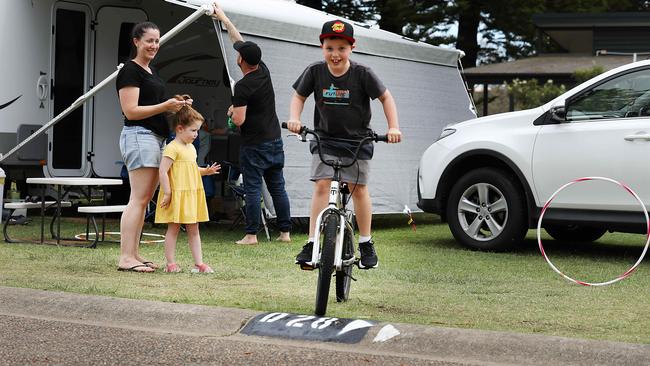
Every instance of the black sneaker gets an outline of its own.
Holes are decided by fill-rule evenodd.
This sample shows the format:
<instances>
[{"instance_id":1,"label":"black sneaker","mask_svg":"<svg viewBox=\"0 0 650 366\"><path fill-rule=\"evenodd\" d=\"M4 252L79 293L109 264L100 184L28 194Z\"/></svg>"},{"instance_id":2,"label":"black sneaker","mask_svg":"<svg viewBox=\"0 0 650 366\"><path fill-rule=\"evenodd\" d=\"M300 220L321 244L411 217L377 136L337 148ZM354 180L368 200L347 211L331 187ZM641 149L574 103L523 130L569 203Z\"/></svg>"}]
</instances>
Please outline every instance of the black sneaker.
<instances>
[{"instance_id":1,"label":"black sneaker","mask_svg":"<svg viewBox=\"0 0 650 366\"><path fill-rule=\"evenodd\" d=\"M304 264L311 261L312 260L313 242L309 241L303 247L300 253L296 256L295 263L298 264Z\"/></svg>"},{"instance_id":2,"label":"black sneaker","mask_svg":"<svg viewBox=\"0 0 650 366\"><path fill-rule=\"evenodd\" d=\"M358 264L361 269L373 268L377 267L378 260L374 246L374 241L370 240L366 242L360 243L359 242L360 260Z\"/></svg>"}]
</instances>

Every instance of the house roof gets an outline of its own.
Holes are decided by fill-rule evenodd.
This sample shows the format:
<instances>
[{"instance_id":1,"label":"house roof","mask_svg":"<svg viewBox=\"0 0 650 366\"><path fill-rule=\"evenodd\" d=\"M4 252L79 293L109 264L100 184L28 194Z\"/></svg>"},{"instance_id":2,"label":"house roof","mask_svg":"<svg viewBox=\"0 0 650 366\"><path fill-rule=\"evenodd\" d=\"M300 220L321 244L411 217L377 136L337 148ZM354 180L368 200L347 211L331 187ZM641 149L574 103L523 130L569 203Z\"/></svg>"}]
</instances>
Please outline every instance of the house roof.
<instances>
[{"instance_id":1,"label":"house roof","mask_svg":"<svg viewBox=\"0 0 650 366\"><path fill-rule=\"evenodd\" d=\"M646 27L650 26L650 13L646 12L617 12L612 13L555 13L535 14L531 17L534 25L541 29L556 28L560 28L564 29L571 28L615 27Z\"/></svg>"},{"instance_id":2,"label":"house roof","mask_svg":"<svg viewBox=\"0 0 650 366\"><path fill-rule=\"evenodd\" d=\"M594 56L586 54L545 54L537 56L501 63L484 65L476 67L465 69L464 74L469 82L478 84L483 83L493 83L497 84L517 78L522 79L527 79L536 78L540 80L556 79L563 80L572 79L573 73L577 70L590 68L597 65L602 66L605 71L607 71L633 61L631 56Z\"/></svg>"}]
</instances>

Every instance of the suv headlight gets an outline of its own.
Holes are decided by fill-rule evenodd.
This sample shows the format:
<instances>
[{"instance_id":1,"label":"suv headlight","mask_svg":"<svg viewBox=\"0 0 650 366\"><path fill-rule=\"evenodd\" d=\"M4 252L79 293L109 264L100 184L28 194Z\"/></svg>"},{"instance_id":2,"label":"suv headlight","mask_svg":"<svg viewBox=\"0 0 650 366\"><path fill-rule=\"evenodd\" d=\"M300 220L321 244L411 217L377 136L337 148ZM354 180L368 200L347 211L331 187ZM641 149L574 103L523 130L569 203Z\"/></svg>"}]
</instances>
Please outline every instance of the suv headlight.
<instances>
[{"instance_id":1,"label":"suv headlight","mask_svg":"<svg viewBox=\"0 0 650 366\"><path fill-rule=\"evenodd\" d=\"M437 140L438 141L455 133L456 131L456 129L452 128L444 128L439 137Z\"/></svg>"}]
</instances>

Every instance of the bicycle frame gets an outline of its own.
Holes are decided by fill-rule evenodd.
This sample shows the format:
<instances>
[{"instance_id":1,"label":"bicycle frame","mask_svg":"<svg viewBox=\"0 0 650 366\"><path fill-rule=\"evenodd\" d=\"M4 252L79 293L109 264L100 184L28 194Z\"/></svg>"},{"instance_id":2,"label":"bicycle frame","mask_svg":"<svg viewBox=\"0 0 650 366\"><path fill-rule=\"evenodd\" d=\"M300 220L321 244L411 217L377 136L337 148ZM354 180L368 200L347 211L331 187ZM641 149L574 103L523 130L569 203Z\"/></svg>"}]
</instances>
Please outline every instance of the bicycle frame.
<instances>
[{"instance_id":1,"label":"bicycle frame","mask_svg":"<svg viewBox=\"0 0 650 366\"><path fill-rule=\"evenodd\" d=\"M333 168L334 174L331 181L328 206L318 214L315 225L318 235L315 234L311 262L305 263L313 268L317 268L320 264L320 235L322 231L322 224L324 216L331 214L338 216L338 233L337 235L333 263L337 271L343 270L343 267L355 264L356 258L343 259L343 245L346 229L353 233L352 218L352 212L347 209L346 205L341 196L341 169L349 167L357 161L358 155L362 145L367 142L374 141L388 141L387 135L378 135L373 132L366 137L358 141L358 145L353 155L354 157L353 162L344 165L340 159L334 162L326 162L323 156L320 143L320 138L316 132L303 126L300 134L297 134L301 141L306 141L306 134L310 134L314 136L317 142L317 147L319 156L322 161ZM282 127L287 128L286 123L282 123Z\"/></svg>"},{"instance_id":2,"label":"bicycle frame","mask_svg":"<svg viewBox=\"0 0 650 366\"><path fill-rule=\"evenodd\" d=\"M344 266L348 266L354 264L355 258L353 257L347 260L343 260L343 243L346 229L353 233L353 229L351 224L352 212L347 209L342 201L340 191L340 184L339 180L333 179L331 182L328 207L324 209L318 214L315 225L318 230L318 235L315 235L312 253L312 260L307 264L315 268L320 265L320 236L322 220L326 214L333 214L337 216L339 225L336 241L334 261L334 266L337 271L341 271ZM339 178L340 173L335 168L335 177Z\"/></svg>"}]
</instances>

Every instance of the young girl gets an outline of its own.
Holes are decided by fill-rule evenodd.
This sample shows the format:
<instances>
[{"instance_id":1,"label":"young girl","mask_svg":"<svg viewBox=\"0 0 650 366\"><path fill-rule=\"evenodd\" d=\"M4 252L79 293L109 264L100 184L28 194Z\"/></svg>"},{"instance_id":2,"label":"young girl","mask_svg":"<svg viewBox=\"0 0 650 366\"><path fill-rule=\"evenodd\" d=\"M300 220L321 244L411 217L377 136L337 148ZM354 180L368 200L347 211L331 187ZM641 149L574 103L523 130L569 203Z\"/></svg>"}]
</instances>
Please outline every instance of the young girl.
<instances>
[{"instance_id":1,"label":"young girl","mask_svg":"<svg viewBox=\"0 0 650 366\"><path fill-rule=\"evenodd\" d=\"M195 262L192 272L213 273L213 269L203 262L198 222L209 221L204 189L202 183L201 176L217 174L220 169L220 165L214 164L206 168L199 168L196 162L197 152L192 143L197 136L204 119L201 114L192 108L189 103L175 113L172 125L177 136L165 147L159 170L160 188L158 199L159 207L156 211L155 223L168 223L168 227L165 237L165 255L167 263L164 272L181 272L180 268L175 261L175 252L177 238L181 224L185 224L191 252ZM173 97L180 101L191 100L188 95L178 96Z\"/></svg>"}]
</instances>

